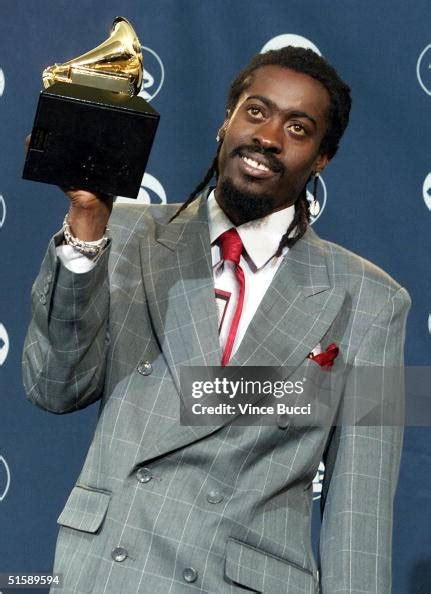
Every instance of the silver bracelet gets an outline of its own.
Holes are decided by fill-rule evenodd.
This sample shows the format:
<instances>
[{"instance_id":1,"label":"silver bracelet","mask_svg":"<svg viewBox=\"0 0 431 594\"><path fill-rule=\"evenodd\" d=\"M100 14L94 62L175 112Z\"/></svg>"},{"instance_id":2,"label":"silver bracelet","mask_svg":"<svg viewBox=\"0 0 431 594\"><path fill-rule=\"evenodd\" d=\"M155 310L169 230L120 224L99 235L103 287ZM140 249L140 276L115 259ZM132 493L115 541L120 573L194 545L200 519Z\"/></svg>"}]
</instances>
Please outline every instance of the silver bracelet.
<instances>
[{"instance_id":1,"label":"silver bracelet","mask_svg":"<svg viewBox=\"0 0 431 594\"><path fill-rule=\"evenodd\" d=\"M69 214L66 214L63 223L62 229L64 236L65 243L71 246L79 252L91 259L95 259L99 255L102 250L108 243L108 238L105 234L101 239L90 242L86 242L75 237L71 232L69 221ZM105 233L109 229L105 228Z\"/></svg>"}]
</instances>

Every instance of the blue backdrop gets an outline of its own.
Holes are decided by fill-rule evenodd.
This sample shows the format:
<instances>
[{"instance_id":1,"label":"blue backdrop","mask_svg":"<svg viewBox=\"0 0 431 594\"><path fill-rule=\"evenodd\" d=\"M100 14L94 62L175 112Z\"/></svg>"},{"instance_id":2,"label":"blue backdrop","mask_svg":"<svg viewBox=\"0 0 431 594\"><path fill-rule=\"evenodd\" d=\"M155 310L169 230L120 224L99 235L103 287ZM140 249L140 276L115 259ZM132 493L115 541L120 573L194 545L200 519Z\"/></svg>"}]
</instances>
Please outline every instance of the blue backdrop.
<instances>
[{"instance_id":1,"label":"blue backdrop","mask_svg":"<svg viewBox=\"0 0 431 594\"><path fill-rule=\"evenodd\" d=\"M29 293L49 238L60 227L68 200L54 187L20 180L24 158L24 138L31 130L44 66L71 59L105 40L115 15L122 14L131 20L144 47L146 75L143 93L161 114L161 122L141 190L139 200L181 202L203 176L215 152L217 126L222 122L227 85L249 58L283 34L282 42L311 43L334 65L351 86L354 100L351 123L337 157L324 173L320 196L326 195L325 209L314 224L318 234L361 254L386 270L410 291L413 301L407 333L407 362L411 365L428 365L430 349L429 322L431 283L430 276L431 158L430 148L431 124L431 6L428 0L388 0L355 2L311 0L124 0L120 3L109 0L42 0L32 3L21 0L0 0L0 262L1 276L0 309L0 572L50 571L57 531L56 519L79 472L95 425L97 407L60 418L38 410L26 401L20 377L21 350L30 314ZM431 477L430 428L407 428L396 508L394 536L394 594L431 593ZM316 478L315 495L318 499L319 485Z\"/></svg>"}]
</instances>

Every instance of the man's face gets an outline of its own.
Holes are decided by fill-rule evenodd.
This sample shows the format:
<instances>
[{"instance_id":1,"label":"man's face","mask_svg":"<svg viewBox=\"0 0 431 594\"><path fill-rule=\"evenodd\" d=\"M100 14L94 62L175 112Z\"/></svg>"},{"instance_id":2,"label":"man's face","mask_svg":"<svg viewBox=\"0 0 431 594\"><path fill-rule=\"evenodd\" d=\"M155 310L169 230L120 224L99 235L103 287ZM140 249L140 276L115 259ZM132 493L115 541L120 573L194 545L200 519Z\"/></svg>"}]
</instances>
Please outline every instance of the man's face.
<instances>
[{"instance_id":1,"label":"man's face","mask_svg":"<svg viewBox=\"0 0 431 594\"><path fill-rule=\"evenodd\" d=\"M330 98L326 88L318 81L307 75L278 66L264 66L254 71L249 85L241 95L232 113L228 116L219 132L222 142L218 163L219 173L216 191L216 200L229 218L237 225L284 208L294 203L304 188L312 172L321 171L326 165L329 158L319 150L327 129Z\"/></svg>"}]
</instances>

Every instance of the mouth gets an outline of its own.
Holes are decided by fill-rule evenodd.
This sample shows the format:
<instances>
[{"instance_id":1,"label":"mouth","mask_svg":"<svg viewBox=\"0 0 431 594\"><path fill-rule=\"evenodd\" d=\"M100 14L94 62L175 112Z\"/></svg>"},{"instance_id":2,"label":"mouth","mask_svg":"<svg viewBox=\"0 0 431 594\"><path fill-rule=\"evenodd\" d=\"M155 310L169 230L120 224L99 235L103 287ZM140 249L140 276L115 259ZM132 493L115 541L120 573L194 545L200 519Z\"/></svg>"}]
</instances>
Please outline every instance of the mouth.
<instances>
[{"instance_id":1,"label":"mouth","mask_svg":"<svg viewBox=\"0 0 431 594\"><path fill-rule=\"evenodd\" d=\"M263 171L271 171L271 170L268 166L263 163L246 156L241 157L243 160L249 167Z\"/></svg>"},{"instance_id":2,"label":"mouth","mask_svg":"<svg viewBox=\"0 0 431 594\"><path fill-rule=\"evenodd\" d=\"M282 166L273 155L265 155L256 151L237 150L235 155L239 157L240 168L244 175L248 176L249 178L264 179L272 177L281 173Z\"/></svg>"}]
</instances>

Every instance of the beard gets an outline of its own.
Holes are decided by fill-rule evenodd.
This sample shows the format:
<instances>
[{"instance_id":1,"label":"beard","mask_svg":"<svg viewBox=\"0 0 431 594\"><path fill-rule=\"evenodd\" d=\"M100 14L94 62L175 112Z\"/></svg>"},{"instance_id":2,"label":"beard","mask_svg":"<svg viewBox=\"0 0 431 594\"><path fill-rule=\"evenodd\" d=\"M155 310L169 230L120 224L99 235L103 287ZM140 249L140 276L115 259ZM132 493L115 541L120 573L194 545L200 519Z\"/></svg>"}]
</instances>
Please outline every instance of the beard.
<instances>
[{"instance_id":1,"label":"beard","mask_svg":"<svg viewBox=\"0 0 431 594\"><path fill-rule=\"evenodd\" d=\"M250 221L260 219L272 213L277 208L277 201L275 197L266 193L259 194L254 192L248 192L244 190L240 190L232 183L231 179L227 177L220 182L220 190L223 197L223 206L222 208L225 213L237 226Z\"/></svg>"}]
</instances>

